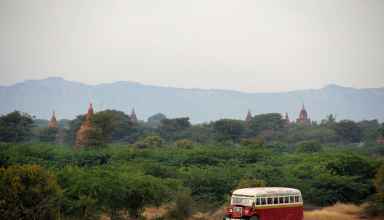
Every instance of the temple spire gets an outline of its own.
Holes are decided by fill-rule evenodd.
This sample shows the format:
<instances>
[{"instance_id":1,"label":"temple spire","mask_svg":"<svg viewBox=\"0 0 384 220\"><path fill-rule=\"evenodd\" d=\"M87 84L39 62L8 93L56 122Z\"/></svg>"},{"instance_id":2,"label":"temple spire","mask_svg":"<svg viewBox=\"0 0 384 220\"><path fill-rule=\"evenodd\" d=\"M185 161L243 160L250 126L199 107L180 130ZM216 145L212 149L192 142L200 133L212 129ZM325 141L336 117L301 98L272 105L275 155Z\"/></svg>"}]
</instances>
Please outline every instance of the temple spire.
<instances>
[{"instance_id":1,"label":"temple spire","mask_svg":"<svg viewBox=\"0 0 384 220\"><path fill-rule=\"evenodd\" d=\"M52 114L52 116L48 124L48 128L58 128L58 123L56 118L55 111L53 111Z\"/></svg>"},{"instance_id":2,"label":"temple spire","mask_svg":"<svg viewBox=\"0 0 384 220\"><path fill-rule=\"evenodd\" d=\"M135 112L135 109L133 108L130 115L131 121L136 124L137 122L138 124L138 119Z\"/></svg>"},{"instance_id":3,"label":"temple spire","mask_svg":"<svg viewBox=\"0 0 384 220\"><path fill-rule=\"evenodd\" d=\"M88 109L87 114L86 112L85 118L82 123L79 129L76 134L76 136L75 147L78 148L85 146L86 146L89 144L89 140L93 127L92 123L92 119L94 112L93 106L92 103L90 103Z\"/></svg>"},{"instance_id":4,"label":"temple spire","mask_svg":"<svg viewBox=\"0 0 384 220\"><path fill-rule=\"evenodd\" d=\"M251 122L252 118L252 115L250 110L248 110L245 120L247 123Z\"/></svg>"},{"instance_id":5,"label":"temple spire","mask_svg":"<svg viewBox=\"0 0 384 220\"><path fill-rule=\"evenodd\" d=\"M302 105L302 108L299 114L299 116L297 120L296 121L297 123L305 125L310 125L311 123L311 121L305 108L304 102Z\"/></svg>"},{"instance_id":6,"label":"temple spire","mask_svg":"<svg viewBox=\"0 0 384 220\"><path fill-rule=\"evenodd\" d=\"M94 113L93 104L91 103L90 102L86 117L86 120L90 120Z\"/></svg>"},{"instance_id":7,"label":"temple spire","mask_svg":"<svg viewBox=\"0 0 384 220\"><path fill-rule=\"evenodd\" d=\"M284 119L288 122L290 122L290 120L287 112L285 112L285 118Z\"/></svg>"}]
</instances>

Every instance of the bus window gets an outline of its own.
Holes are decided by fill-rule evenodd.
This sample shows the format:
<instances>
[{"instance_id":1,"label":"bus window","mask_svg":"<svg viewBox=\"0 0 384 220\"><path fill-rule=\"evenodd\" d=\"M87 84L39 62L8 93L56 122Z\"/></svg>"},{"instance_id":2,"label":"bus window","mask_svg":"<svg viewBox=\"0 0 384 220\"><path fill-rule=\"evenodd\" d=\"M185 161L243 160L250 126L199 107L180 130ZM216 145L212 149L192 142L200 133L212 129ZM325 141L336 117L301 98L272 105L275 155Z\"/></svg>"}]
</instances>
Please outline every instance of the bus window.
<instances>
[{"instance_id":1,"label":"bus window","mask_svg":"<svg viewBox=\"0 0 384 220\"><path fill-rule=\"evenodd\" d=\"M260 202L260 198L257 198L256 201L256 205L260 205L261 203Z\"/></svg>"},{"instance_id":2,"label":"bus window","mask_svg":"<svg viewBox=\"0 0 384 220\"><path fill-rule=\"evenodd\" d=\"M284 197L279 197L279 203L282 204L284 203Z\"/></svg>"},{"instance_id":3,"label":"bus window","mask_svg":"<svg viewBox=\"0 0 384 220\"><path fill-rule=\"evenodd\" d=\"M274 204L278 204L279 203L278 198L279 197L274 197Z\"/></svg>"},{"instance_id":4,"label":"bus window","mask_svg":"<svg viewBox=\"0 0 384 220\"><path fill-rule=\"evenodd\" d=\"M261 198L261 205L266 205L266 198Z\"/></svg>"},{"instance_id":5,"label":"bus window","mask_svg":"<svg viewBox=\"0 0 384 220\"><path fill-rule=\"evenodd\" d=\"M289 203L289 197L284 197L284 201L285 203Z\"/></svg>"},{"instance_id":6,"label":"bus window","mask_svg":"<svg viewBox=\"0 0 384 220\"><path fill-rule=\"evenodd\" d=\"M268 204L273 204L273 199L272 198L268 198L267 201Z\"/></svg>"},{"instance_id":7,"label":"bus window","mask_svg":"<svg viewBox=\"0 0 384 220\"><path fill-rule=\"evenodd\" d=\"M294 196L290 196L289 199L290 197L290 203L294 203Z\"/></svg>"},{"instance_id":8,"label":"bus window","mask_svg":"<svg viewBox=\"0 0 384 220\"><path fill-rule=\"evenodd\" d=\"M298 203L299 203L299 196L295 196L295 202Z\"/></svg>"}]
</instances>

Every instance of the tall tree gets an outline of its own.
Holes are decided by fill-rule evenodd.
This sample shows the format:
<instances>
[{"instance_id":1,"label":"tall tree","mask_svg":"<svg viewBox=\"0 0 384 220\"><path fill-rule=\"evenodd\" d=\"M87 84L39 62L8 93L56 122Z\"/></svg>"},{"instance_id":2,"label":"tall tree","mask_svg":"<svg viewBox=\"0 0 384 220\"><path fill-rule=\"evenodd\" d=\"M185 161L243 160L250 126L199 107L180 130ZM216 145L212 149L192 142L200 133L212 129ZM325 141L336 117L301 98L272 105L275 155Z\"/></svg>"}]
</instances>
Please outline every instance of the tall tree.
<instances>
[{"instance_id":1,"label":"tall tree","mask_svg":"<svg viewBox=\"0 0 384 220\"><path fill-rule=\"evenodd\" d=\"M0 141L7 142L20 142L28 140L32 135L32 131L33 121L32 117L28 114L26 113L22 113L18 111L15 111L0 117Z\"/></svg>"},{"instance_id":2,"label":"tall tree","mask_svg":"<svg viewBox=\"0 0 384 220\"><path fill-rule=\"evenodd\" d=\"M179 134L187 129L191 127L191 124L188 117L183 117L181 118L167 119L163 119L159 127L160 132L161 136L167 139L172 139L177 138L175 133Z\"/></svg>"},{"instance_id":3,"label":"tall tree","mask_svg":"<svg viewBox=\"0 0 384 220\"><path fill-rule=\"evenodd\" d=\"M252 135L255 135L268 131L272 132L280 130L284 128L285 126L285 121L279 113L269 113L267 114L263 114L255 115L251 121L250 123L250 127Z\"/></svg>"},{"instance_id":4,"label":"tall tree","mask_svg":"<svg viewBox=\"0 0 384 220\"><path fill-rule=\"evenodd\" d=\"M342 120L334 125L334 128L337 134L341 137L342 141L343 142L356 143L361 141L362 139L362 131L360 127L354 122L349 120Z\"/></svg>"},{"instance_id":5,"label":"tall tree","mask_svg":"<svg viewBox=\"0 0 384 220\"><path fill-rule=\"evenodd\" d=\"M227 140L238 141L241 137L243 133L245 130L245 125L244 121L239 120L227 119L222 119L213 123L213 127L218 136L217 136L219 140Z\"/></svg>"}]
</instances>

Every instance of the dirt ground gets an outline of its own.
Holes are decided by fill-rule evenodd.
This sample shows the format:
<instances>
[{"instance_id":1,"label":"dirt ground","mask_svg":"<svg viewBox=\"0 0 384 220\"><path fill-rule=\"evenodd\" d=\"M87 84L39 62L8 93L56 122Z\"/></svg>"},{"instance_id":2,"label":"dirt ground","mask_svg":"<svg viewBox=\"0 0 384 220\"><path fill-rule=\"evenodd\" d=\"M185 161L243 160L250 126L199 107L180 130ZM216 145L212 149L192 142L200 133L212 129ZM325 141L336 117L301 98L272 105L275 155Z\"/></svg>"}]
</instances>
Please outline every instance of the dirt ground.
<instances>
[{"instance_id":1,"label":"dirt ground","mask_svg":"<svg viewBox=\"0 0 384 220\"><path fill-rule=\"evenodd\" d=\"M362 206L358 206L351 204L344 204L338 203L333 206L317 209L306 211L304 213L304 220L384 220L384 218L372 218L370 219L365 217L361 214L363 208ZM191 217L187 220L222 220L224 213L224 209L219 209L211 213L202 213L200 212L196 213ZM147 208L144 213L145 219L149 220L153 220L159 217L164 216L167 212L169 207L163 206L165 207L153 208ZM108 218L104 218L103 220L108 220Z\"/></svg>"}]
</instances>

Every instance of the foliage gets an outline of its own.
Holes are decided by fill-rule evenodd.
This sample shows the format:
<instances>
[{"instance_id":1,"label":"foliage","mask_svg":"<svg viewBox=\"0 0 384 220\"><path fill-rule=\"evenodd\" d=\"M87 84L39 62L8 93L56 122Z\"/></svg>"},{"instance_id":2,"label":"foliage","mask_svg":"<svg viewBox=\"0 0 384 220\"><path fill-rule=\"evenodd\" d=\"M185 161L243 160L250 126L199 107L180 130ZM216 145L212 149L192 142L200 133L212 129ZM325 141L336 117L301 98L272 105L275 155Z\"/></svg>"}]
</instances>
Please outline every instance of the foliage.
<instances>
[{"instance_id":1,"label":"foliage","mask_svg":"<svg viewBox=\"0 0 384 220\"><path fill-rule=\"evenodd\" d=\"M121 210L127 209L132 217L138 217L143 210L144 206L151 205L159 205L170 197L170 186L175 186L174 183L131 171L126 171L119 169L108 169L96 167L96 168L81 169L77 167L67 167L59 173L59 177L60 183L64 188L69 189L64 192L64 203L63 210L68 215L77 216L83 219L90 219L95 218L100 214L96 210L107 209L111 216L117 218Z\"/></svg>"},{"instance_id":2,"label":"foliage","mask_svg":"<svg viewBox=\"0 0 384 220\"><path fill-rule=\"evenodd\" d=\"M384 164L382 164L378 170L375 176L374 183L374 187L375 185L376 192L380 193L384 193Z\"/></svg>"},{"instance_id":3,"label":"foliage","mask_svg":"<svg viewBox=\"0 0 384 220\"><path fill-rule=\"evenodd\" d=\"M167 118L164 114L160 113L157 113L157 114L150 116L147 121L147 125L150 127L155 128L159 127L162 121L163 120Z\"/></svg>"},{"instance_id":4,"label":"foliage","mask_svg":"<svg viewBox=\"0 0 384 220\"><path fill-rule=\"evenodd\" d=\"M368 215L373 216L384 216L384 164L382 164L375 175L374 184L376 190L376 194L371 198L365 211Z\"/></svg>"},{"instance_id":5,"label":"foliage","mask_svg":"<svg viewBox=\"0 0 384 220\"><path fill-rule=\"evenodd\" d=\"M236 187L238 189L242 188L259 187L264 187L266 186L266 182L262 180L257 179L252 177L247 177L240 179L240 180Z\"/></svg>"},{"instance_id":6,"label":"foliage","mask_svg":"<svg viewBox=\"0 0 384 220\"><path fill-rule=\"evenodd\" d=\"M136 142L136 146L140 148L157 147L161 147L163 143L163 141L161 137L157 135L149 135L142 140L137 143Z\"/></svg>"},{"instance_id":7,"label":"foliage","mask_svg":"<svg viewBox=\"0 0 384 220\"><path fill-rule=\"evenodd\" d=\"M375 141L378 136L379 134L380 136L380 125L378 121L379 120L364 120L357 123L360 128L361 128L362 134L362 139L365 141Z\"/></svg>"},{"instance_id":8,"label":"foliage","mask_svg":"<svg viewBox=\"0 0 384 220\"><path fill-rule=\"evenodd\" d=\"M284 128L285 121L282 118L281 114L277 113L267 113L269 114L264 114L256 115L252 118L251 122L250 127L254 134L259 134L263 131L268 130L276 131L280 130Z\"/></svg>"},{"instance_id":9,"label":"foliage","mask_svg":"<svg viewBox=\"0 0 384 220\"><path fill-rule=\"evenodd\" d=\"M321 121L321 125L329 127L334 125L336 123L336 119L335 115L331 114L330 114L326 116L326 118Z\"/></svg>"},{"instance_id":10,"label":"foliage","mask_svg":"<svg viewBox=\"0 0 384 220\"><path fill-rule=\"evenodd\" d=\"M225 196L234 188L238 180L239 174L239 170L233 167L229 167L193 167L185 168L181 170L181 175L185 185L191 189L193 195L197 200L214 202L223 201L225 200Z\"/></svg>"},{"instance_id":11,"label":"foliage","mask_svg":"<svg viewBox=\"0 0 384 220\"><path fill-rule=\"evenodd\" d=\"M41 128L39 134L39 140L42 142L55 143L55 142L57 138L58 133L58 129L56 128Z\"/></svg>"},{"instance_id":12,"label":"foliage","mask_svg":"<svg viewBox=\"0 0 384 220\"><path fill-rule=\"evenodd\" d=\"M123 112L114 110L104 110L106 111L97 112L92 118L93 123L96 127L101 129L102 136L105 141L108 142L112 139L122 139L130 135L130 133L134 132L134 123L132 122L130 117Z\"/></svg>"},{"instance_id":13,"label":"foliage","mask_svg":"<svg viewBox=\"0 0 384 220\"><path fill-rule=\"evenodd\" d=\"M221 141L226 140L230 140L235 141L239 140L241 136L245 130L245 125L243 121L230 119L222 119L213 123L213 128L214 130L217 134L217 138Z\"/></svg>"},{"instance_id":14,"label":"foliage","mask_svg":"<svg viewBox=\"0 0 384 220\"><path fill-rule=\"evenodd\" d=\"M254 138L248 138L242 139L240 140L240 144L244 146L258 147L262 147L263 146L265 141L264 140L262 137L258 136Z\"/></svg>"},{"instance_id":15,"label":"foliage","mask_svg":"<svg viewBox=\"0 0 384 220\"><path fill-rule=\"evenodd\" d=\"M0 218L3 219L48 219L54 219L57 217L59 200L61 195L61 190L54 176L38 165L24 165L20 166L10 166L7 168L0 168Z\"/></svg>"},{"instance_id":16,"label":"foliage","mask_svg":"<svg viewBox=\"0 0 384 220\"><path fill-rule=\"evenodd\" d=\"M176 197L175 206L171 209L167 215L167 219L181 220L188 219L192 214L192 210L193 200L190 194L190 192L182 191L178 193L177 192Z\"/></svg>"},{"instance_id":17,"label":"foliage","mask_svg":"<svg viewBox=\"0 0 384 220\"><path fill-rule=\"evenodd\" d=\"M26 113L22 113L18 111L14 111L14 112L9 113L0 117L0 141L7 142L22 142L27 140L31 137L32 133L31 129L33 124L33 120L31 116L30 115Z\"/></svg>"},{"instance_id":18,"label":"foliage","mask_svg":"<svg viewBox=\"0 0 384 220\"><path fill-rule=\"evenodd\" d=\"M296 147L296 152L301 153L314 153L319 152L323 150L321 144L319 142L315 141L306 141L299 143Z\"/></svg>"},{"instance_id":19,"label":"foliage","mask_svg":"<svg viewBox=\"0 0 384 220\"><path fill-rule=\"evenodd\" d=\"M159 129L161 136L165 138L166 139L173 140L178 137L177 135L181 132L191 127L191 124L188 117L181 117L183 118L166 119L168 118L163 119L160 124Z\"/></svg>"},{"instance_id":20,"label":"foliage","mask_svg":"<svg viewBox=\"0 0 384 220\"><path fill-rule=\"evenodd\" d=\"M384 137L384 122L378 130L379 134Z\"/></svg>"},{"instance_id":21,"label":"foliage","mask_svg":"<svg viewBox=\"0 0 384 220\"><path fill-rule=\"evenodd\" d=\"M175 143L175 144L177 147L186 148L191 148L193 146L193 142L191 140L185 139L179 139L181 140L177 140Z\"/></svg>"},{"instance_id":22,"label":"foliage","mask_svg":"<svg viewBox=\"0 0 384 220\"><path fill-rule=\"evenodd\" d=\"M336 132L342 139L343 140L347 142L354 143L360 142L362 139L362 131L360 127L354 122L349 120L342 120L334 125L334 128Z\"/></svg>"}]
</instances>

